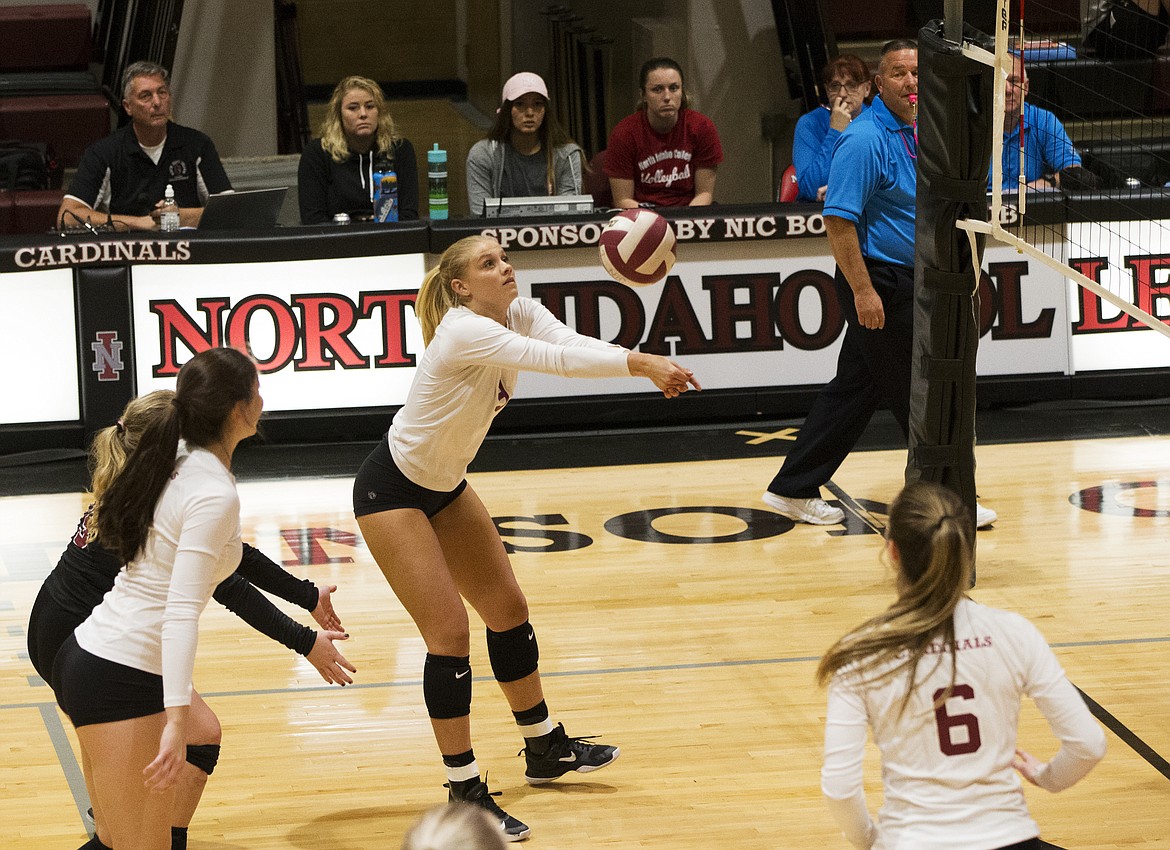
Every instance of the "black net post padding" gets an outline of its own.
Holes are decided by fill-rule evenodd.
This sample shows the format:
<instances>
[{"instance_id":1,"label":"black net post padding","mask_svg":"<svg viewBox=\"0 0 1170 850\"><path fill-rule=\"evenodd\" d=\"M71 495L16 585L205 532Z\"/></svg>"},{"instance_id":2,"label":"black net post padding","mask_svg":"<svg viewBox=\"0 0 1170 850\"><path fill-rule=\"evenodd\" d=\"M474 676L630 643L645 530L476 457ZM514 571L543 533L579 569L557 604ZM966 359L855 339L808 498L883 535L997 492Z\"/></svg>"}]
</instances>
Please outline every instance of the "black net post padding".
<instances>
[{"instance_id":1,"label":"black net post padding","mask_svg":"<svg viewBox=\"0 0 1170 850\"><path fill-rule=\"evenodd\" d=\"M910 435L906 481L927 480L942 484L959 493L974 519L976 495L974 459L976 390L975 372L978 343L978 290L968 235L954 225L963 218L987 220L986 190L992 147L992 114L993 68L964 55L958 45L943 38L943 22L935 19L919 31L918 157L917 162L914 344L910 408ZM990 38L965 25L964 40L991 49ZM984 242L980 236L977 251L981 262Z\"/></svg>"}]
</instances>

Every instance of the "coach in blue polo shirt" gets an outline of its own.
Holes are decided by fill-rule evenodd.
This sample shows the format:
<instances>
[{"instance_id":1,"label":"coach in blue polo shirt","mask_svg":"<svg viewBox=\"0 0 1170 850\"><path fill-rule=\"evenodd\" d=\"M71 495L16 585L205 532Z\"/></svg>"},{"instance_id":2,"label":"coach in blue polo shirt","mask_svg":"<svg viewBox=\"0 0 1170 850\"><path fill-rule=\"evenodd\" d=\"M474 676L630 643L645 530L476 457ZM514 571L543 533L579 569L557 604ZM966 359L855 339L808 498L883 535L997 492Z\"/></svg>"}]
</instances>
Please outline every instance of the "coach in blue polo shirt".
<instances>
[{"instance_id":1,"label":"coach in blue polo shirt","mask_svg":"<svg viewBox=\"0 0 1170 850\"><path fill-rule=\"evenodd\" d=\"M131 119L129 124L86 149L58 213L58 223L61 228L79 227L83 221L96 225L112 221L131 229L144 230L158 229L157 207L169 183L174 189L182 226L197 227L207 196L232 189L212 140L202 132L171 122L171 96L166 68L151 62L137 62L128 67L123 76L123 107Z\"/></svg>"},{"instance_id":2,"label":"coach in blue polo shirt","mask_svg":"<svg viewBox=\"0 0 1170 850\"><path fill-rule=\"evenodd\" d=\"M1023 106L1024 146L1024 176L1028 188L1059 188L1062 170L1081 165L1081 158L1060 121L1052 112L1025 102ZM1003 191L1018 191L1020 178L1019 130L1022 102L1028 92L1028 80L1022 57L1016 53L1005 89L1004 140L1001 159L1003 171L1002 184ZM989 173L989 190L992 177Z\"/></svg>"},{"instance_id":3,"label":"coach in blue polo shirt","mask_svg":"<svg viewBox=\"0 0 1170 850\"><path fill-rule=\"evenodd\" d=\"M838 298L847 323L835 377L820 391L782 466L763 495L763 501L789 519L821 525L842 523L845 513L820 498L820 492L853 449L875 411L882 406L889 408L908 440L913 332L917 141L914 123L918 84L917 44L910 40L894 40L883 46L875 82L879 97L844 130L834 147L823 211L827 235L837 267L835 277ZM977 505L977 522L981 527L997 519L994 512Z\"/></svg>"}]
</instances>

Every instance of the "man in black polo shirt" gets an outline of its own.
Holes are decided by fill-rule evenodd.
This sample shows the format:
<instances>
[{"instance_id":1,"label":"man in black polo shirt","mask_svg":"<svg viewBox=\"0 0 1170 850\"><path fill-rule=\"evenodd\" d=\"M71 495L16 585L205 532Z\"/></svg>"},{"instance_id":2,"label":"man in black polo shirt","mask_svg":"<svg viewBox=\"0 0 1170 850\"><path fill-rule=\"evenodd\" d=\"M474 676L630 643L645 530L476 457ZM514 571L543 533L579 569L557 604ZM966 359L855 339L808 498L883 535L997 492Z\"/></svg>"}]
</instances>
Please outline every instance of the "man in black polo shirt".
<instances>
[{"instance_id":1,"label":"man in black polo shirt","mask_svg":"<svg viewBox=\"0 0 1170 850\"><path fill-rule=\"evenodd\" d=\"M131 120L129 124L86 149L58 213L58 223L61 228L79 227L84 220L96 225L112 220L132 229L151 230L158 228L158 206L164 196L167 184L172 185L180 211L180 226L197 227L208 196L232 189L212 140L202 132L171 122L171 97L166 69L152 62L137 62L128 67L123 76L123 106Z\"/></svg>"}]
</instances>

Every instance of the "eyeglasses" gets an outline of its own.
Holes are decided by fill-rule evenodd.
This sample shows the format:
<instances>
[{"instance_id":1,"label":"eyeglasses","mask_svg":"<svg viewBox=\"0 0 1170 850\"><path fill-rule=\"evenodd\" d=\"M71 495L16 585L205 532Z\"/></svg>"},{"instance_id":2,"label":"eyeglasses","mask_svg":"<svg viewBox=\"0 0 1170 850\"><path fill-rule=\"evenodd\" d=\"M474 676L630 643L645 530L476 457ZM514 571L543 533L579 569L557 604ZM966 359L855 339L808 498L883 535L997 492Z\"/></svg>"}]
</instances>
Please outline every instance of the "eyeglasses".
<instances>
[{"instance_id":1,"label":"eyeglasses","mask_svg":"<svg viewBox=\"0 0 1170 850\"><path fill-rule=\"evenodd\" d=\"M851 94L856 94L862 87L863 83L842 83L834 81L827 84L827 90L830 94L834 94L845 91Z\"/></svg>"}]
</instances>

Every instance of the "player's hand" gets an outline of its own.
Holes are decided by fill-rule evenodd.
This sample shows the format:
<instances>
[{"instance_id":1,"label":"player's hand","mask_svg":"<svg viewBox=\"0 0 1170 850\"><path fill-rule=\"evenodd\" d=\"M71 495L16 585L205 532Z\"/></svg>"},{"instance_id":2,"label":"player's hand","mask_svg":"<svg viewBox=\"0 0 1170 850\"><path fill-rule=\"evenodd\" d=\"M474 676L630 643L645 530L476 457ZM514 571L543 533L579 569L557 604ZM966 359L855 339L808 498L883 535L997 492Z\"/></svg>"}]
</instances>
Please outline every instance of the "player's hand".
<instances>
[{"instance_id":1,"label":"player's hand","mask_svg":"<svg viewBox=\"0 0 1170 850\"><path fill-rule=\"evenodd\" d=\"M317 604L311 613L314 620L325 630L343 632L343 626L331 603L331 594L337 590L337 586L318 586L319 599Z\"/></svg>"},{"instance_id":2,"label":"player's hand","mask_svg":"<svg viewBox=\"0 0 1170 850\"><path fill-rule=\"evenodd\" d=\"M1017 748L1015 757L1010 765L1029 782L1034 785L1039 785L1037 778L1043 771L1047 764L1042 762L1030 754L1023 750Z\"/></svg>"},{"instance_id":3,"label":"player's hand","mask_svg":"<svg viewBox=\"0 0 1170 850\"><path fill-rule=\"evenodd\" d=\"M885 319L883 304L875 289L871 286L862 292L854 292L856 312L858 316L858 320L862 327L869 329L880 329L884 327Z\"/></svg>"},{"instance_id":4,"label":"player's hand","mask_svg":"<svg viewBox=\"0 0 1170 850\"><path fill-rule=\"evenodd\" d=\"M830 106L831 117L830 118L830 127L835 130L842 131L848 126L852 119L852 114L849 108L848 101L845 96L837 96L832 99Z\"/></svg>"},{"instance_id":5,"label":"player's hand","mask_svg":"<svg viewBox=\"0 0 1170 850\"><path fill-rule=\"evenodd\" d=\"M827 185L818 188L816 198L817 201L824 202L827 192Z\"/></svg>"},{"instance_id":6,"label":"player's hand","mask_svg":"<svg viewBox=\"0 0 1170 850\"><path fill-rule=\"evenodd\" d=\"M689 386L697 390L702 390L692 371L662 356L631 352L628 356L628 364L631 375L648 378L660 389L666 398L673 398L687 391Z\"/></svg>"},{"instance_id":7,"label":"player's hand","mask_svg":"<svg viewBox=\"0 0 1170 850\"><path fill-rule=\"evenodd\" d=\"M186 761L186 736L184 727L168 718L160 738L159 752L155 758L143 771L144 783L148 791L155 793L162 793L174 785Z\"/></svg>"},{"instance_id":8,"label":"player's hand","mask_svg":"<svg viewBox=\"0 0 1170 850\"><path fill-rule=\"evenodd\" d=\"M306 657L327 683L344 685L354 682L348 674L357 672L355 667L338 651L333 642L337 640L348 640L349 634L338 631L322 631L317 633L313 648Z\"/></svg>"}]
</instances>

